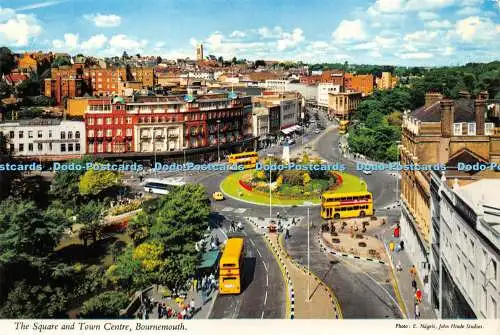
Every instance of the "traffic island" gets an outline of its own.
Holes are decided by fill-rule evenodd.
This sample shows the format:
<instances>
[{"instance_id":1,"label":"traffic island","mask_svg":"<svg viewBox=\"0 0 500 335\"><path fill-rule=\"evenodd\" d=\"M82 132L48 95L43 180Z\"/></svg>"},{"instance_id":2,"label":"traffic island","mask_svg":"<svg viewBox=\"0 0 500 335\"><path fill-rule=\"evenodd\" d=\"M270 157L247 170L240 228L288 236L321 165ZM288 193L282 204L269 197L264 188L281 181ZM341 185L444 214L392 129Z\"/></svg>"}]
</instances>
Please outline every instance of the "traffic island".
<instances>
[{"instance_id":1,"label":"traffic island","mask_svg":"<svg viewBox=\"0 0 500 335\"><path fill-rule=\"evenodd\" d=\"M325 223L322 227L319 238L322 246L330 251L331 254L358 259L362 259L370 261L376 261L382 264L388 263L387 255L385 251L384 244L378 237L377 233L380 233L385 226L386 218L374 218L372 219L368 218L360 219L345 219L330 223Z\"/></svg>"},{"instance_id":2,"label":"traffic island","mask_svg":"<svg viewBox=\"0 0 500 335\"><path fill-rule=\"evenodd\" d=\"M312 274L308 274L306 269L302 268L291 259L286 253L283 248L278 234L266 234L265 237L271 248L270 248L275 255L285 272L287 280L292 284L289 291L290 295L290 306L293 318L300 319L338 319L342 318L340 308L331 290L317 277Z\"/></svg>"}]
</instances>

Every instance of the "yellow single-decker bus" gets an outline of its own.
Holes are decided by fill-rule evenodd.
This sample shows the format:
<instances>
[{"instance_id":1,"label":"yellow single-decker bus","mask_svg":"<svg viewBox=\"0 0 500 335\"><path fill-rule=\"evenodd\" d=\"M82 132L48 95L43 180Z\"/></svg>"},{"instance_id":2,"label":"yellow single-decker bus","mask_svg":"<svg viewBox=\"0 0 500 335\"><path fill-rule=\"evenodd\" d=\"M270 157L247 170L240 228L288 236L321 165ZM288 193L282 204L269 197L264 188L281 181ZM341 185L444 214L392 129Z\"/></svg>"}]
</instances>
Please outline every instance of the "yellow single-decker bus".
<instances>
[{"instance_id":1,"label":"yellow single-decker bus","mask_svg":"<svg viewBox=\"0 0 500 335\"><path fill-rule=\"evenodd\" d=\"M343 120L339 122L339 133L341 134L345 134L347 131L349 125L349 121L345 120Z\"/></svg>"},{"instance_id":2,"label":"yellow single-decker bus","mask_svg":"<svg viewBox=\"0 0 500 335\"><path fill-rule=\"evenodd\" d=\"M240 294L242 290L244 267L244 258L245 254L244 249L244 238L238 237L231 237L227 240L219 265L219 294Z\"/></svg>"},{"instance_id":3,"label":"yellow single-decker bus","mask_svg":"<svg viewBox=\"0 0 500 335\"><path fill-rule=\"evenodd\" d=\"M243 153L238 153L229 155L228 159L228 163L232 165L238 164L239 165L243 165L245 169L254 169L258 160L258 153L256 152L241 152Z\"/></svg>"},{"instance_id":4,"label":"yellow single-decker bus","mask_svg":"<svg viewBox=\"0 0 500 335\"><path fill-rule=\"evenodd\" d=\"M359 217L372 216L374 212L372 193L364 191L366 192L338 193L328 192L323 193L321 200L321 217L324 219L335 219Z\"/></svg>"}]
</instances>

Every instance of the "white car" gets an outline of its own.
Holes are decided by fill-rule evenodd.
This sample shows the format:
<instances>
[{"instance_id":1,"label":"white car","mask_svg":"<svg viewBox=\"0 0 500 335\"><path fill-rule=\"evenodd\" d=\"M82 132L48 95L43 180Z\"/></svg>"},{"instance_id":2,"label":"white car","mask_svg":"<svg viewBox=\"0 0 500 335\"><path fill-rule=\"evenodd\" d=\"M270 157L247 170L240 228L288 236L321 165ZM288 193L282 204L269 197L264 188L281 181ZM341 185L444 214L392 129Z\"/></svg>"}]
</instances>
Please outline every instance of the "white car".
<instances>
[{"instance_id":1,"label":"white car","mask_svg":"<svg viewBox=\"0 0 500 335\"><path fill-rule=\"evenodd\" d=\"M320 129L315 129L314 132L315 134L319 134L321 132Z\"/></svg>"},{"instance_id":2,"label":"white car","mask_svg":"<svg viewBox=\"0 0 500 335\"><path fill-rule=\"evenodd\" d=\"M372 171L368 170L363 170L362 172L366 175L371 175L372 173Z\"/></svg>"}]
</instances>

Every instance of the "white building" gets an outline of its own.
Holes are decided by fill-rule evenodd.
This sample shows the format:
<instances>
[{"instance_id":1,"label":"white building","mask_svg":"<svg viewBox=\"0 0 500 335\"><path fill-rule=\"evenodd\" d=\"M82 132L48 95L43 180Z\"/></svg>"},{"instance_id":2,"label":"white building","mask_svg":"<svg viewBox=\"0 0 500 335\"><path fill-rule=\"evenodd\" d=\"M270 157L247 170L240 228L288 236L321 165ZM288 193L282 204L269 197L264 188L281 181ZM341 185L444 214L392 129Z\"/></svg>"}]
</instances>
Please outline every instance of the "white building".
<instances>
[{"instance_id":1,"label":"white building","mask_svg":"<svg viewBox=\"0 0 500 335\"><path fill-rule=\"evenodd\" d=\"M317 98L318 104L319 106L327 109L328 107L329 93L339 93L341 90L341 86L330 83L319 83L317 87Z\"/></svg>"},{"instance_id":2,"label":"white building","mask_svg":"<svg viewBox=\"0 0 500 335\"><path fill-rule=\"evenodd\" d=\"M433 172L431 184L431 212L432 218L431 241L431 301L439 317L452 319L461 318L481 318L497 319L500 314L500 278L498 272L498 266L500 262L500 179L483 179L460 187L455 179L453 187L449 187L445 177Z\"/></svg>"},{"instance_id":3,"label":"white building","mask_svg":"<svg viewBox=\"0 0 500 335\"><path fill-rule=\"evenodd\" d=\"M305 99L318 101L317 100L318 94L318 90L317 85L309 85L297 83L289 83L287 86L287 90L291 92L297 92L301 94Z\"/></svg>"},{"instance_id":4,"label":"white building","mask_svg":"<svg viewBox=\"0 0 500 335\"><path fill-rule=\"evenodd\" d=\"M215 79L214 72L208 71L190 71L189 73L180 75L181 78L198 79L209 80L213 80Z\"/></svg>"},{"instance_id":5,"label":"white building","mask_svg":"<svg viewBox=\"0 0 500 335\"><path fill-rule=\"evenodd\" d=\"M264 84L265 85L258 85L270 90L282 93L287 91L288 89L288 81L286 80L266 80Z\"/></svg>"},{"instance_id":6,"label":"white building","mask_svg":"<svg viewBox=\"0 0 500 335\"><path fill-rule=\"evenodd\" d=\"M0 123L0 133L6 137L8 142L7 146L13 157L23 158L30 157L43 160L59 159L79 157L86 152L85 139L85 123L82 121L63 121L55 119L44 119L36 118L29 120L22 120L11 122Z\"/></svg>"},{"instance_id":7,"label":"white building","mask_svg":"<svg viewBox=\"0 0 500 335\"><path fill-rule=\"evenodd\" d=\"M257 137L259 136L262 138L266 137L270 132L269 113L269 109L265 107L254 107L252 113L252 128L253 136Z\"/></svg>"}]
</instances>

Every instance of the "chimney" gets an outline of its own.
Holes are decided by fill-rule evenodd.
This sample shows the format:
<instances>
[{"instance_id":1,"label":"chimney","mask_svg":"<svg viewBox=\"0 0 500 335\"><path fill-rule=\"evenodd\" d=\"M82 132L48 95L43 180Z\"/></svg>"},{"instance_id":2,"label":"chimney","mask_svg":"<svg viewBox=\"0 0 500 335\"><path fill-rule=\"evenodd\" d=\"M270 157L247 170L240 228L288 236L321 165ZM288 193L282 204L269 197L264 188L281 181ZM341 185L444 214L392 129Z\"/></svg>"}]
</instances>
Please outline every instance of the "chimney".
<instances>
[{"instance_id":1,"label":"chimney","mask_svg":"<svg viewBox=\"0 0 500 335\"><path fill-rule=\"evenodd\" d=\"M427 108L437 102L443 99L443 95L440 93L429 92L425 94L425 108Z\"/></svg>"},{"instance_id":2,"label":"chimney","mask_svg":"<svg viewBox=\"0 0 500 335\"><path fill-rule=\"evenodd\" d=\"M458 94L459 98L461 98L470 99L471 97L471 93L466 90L460 90Z\"/></svg>"},{"instance_id":3,"label":"chimney","mask_svg":"<svg viewBox=\"0 0 500 335\"><path fill-rule=\"evenodd\" d=\"M441 135L444 137L450 137L453 135L452 130L453 130L454 116L454 101L450 99L445 99L440 101L441 113Z\"/></svg>"},{"instance_id":4,"label":"chimney","mask_svg":"<svg viewBox=\"0 0 500 335\"><path fill-rule=\"evenodd\" d=\"M486 101L481 99L476 99L474 102L474 110L476 125L476 134L479 135L484 135L485 133L485 119L486 105ZM477 96L481 98L481 95Z\"/></svg>"}]
</instances>

